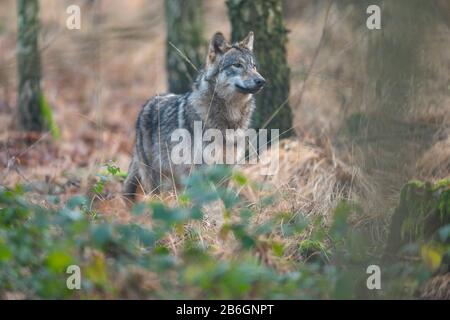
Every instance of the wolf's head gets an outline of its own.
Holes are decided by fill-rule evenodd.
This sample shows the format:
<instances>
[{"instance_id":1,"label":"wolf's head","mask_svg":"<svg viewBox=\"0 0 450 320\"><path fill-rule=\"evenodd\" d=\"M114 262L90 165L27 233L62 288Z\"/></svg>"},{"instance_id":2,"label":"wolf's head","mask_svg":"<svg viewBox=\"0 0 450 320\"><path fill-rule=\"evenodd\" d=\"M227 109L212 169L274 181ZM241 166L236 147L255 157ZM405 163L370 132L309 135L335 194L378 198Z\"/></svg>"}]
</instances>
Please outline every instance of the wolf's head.
<instances>
[{"instance_id":1,"label":"wolf's head","mask_svg":"<svg viewBox=\"0 0 450 320\"><path fill-rule=\"evenodd\" d=\"M258 73L256 60L253 51L254 34L251 32L241 41L234 44L228 43L219 31L213 37L210 42L206 63L205 72L206 79L210 80L214 80L215 89L215 93L222 98L229 100L240 98L245 98L260 91L266 82L264 78Z\"/></svg>"}]
</instances>

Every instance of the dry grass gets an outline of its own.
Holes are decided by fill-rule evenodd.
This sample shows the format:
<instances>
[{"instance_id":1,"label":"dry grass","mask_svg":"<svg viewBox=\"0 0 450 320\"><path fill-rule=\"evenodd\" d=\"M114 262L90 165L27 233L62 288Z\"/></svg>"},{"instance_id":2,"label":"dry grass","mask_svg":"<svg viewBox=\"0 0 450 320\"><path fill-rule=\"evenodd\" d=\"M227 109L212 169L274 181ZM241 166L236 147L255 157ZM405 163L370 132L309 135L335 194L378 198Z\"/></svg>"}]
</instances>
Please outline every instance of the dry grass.
<instances>
[{"instance_id":1,"label":"dry grass","mask_svg":"<svg viewBox=\"0 0 450 320\"><path fill-rule=\"evenodd\" d=\"M437 180L444 178L450 178L450 137L447 137L446 139L438 141L429 148L423 155L417 164L417 168L419 176L425 179Z\"/></svg>"}]
</instances>

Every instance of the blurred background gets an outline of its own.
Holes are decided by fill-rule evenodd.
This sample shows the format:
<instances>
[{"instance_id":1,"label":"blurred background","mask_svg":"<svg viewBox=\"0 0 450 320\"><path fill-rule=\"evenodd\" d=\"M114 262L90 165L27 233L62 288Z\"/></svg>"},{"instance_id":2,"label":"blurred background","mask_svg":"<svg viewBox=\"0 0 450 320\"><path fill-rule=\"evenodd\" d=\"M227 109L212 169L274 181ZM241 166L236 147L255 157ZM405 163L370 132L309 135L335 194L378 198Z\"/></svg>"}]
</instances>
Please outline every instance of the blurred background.
<instances>
[{"instance_id":1,"label":"blurred background","mask_svg":"<svg viewBox=\"0 0 450 320\"><path fill-rule=\"evenodd\" d=\"M450 128L450 2L446 0L372 0L316 0L219 1L205 0L119 0L27 1L0 0L0 185L11 189L18 183L27 185L31 191L29 199L46 207L46 195L56 195L64 201L76 194L88 194L91 209L101 216L127 223L133 219L129 207L120 195L121 179L113 179L97 190L105 163L112 163L126 173L132 152L136 116L147 99L156 94L188 91L197 69L202 67L209 38L218 30L231 40L240 39L252 29L255 33L255 51L261 64L260 72L269 82L258 98L253 125L257 128L279 128L284 138L280 143L280 172L271 178L258 176L258 166L246 166L242 172L252 180L271 185L279 201L259 212L258 222L272 219L284 211L314 219L321 216L323 226L329 225L336 208L343 201L353 201L360 204L364 213L350 222L370 236L371 246L385 255L395 253L404 241L404 219L411 225L428 224L426 217L433 216L430 228L408 240L425 239L449 222ZM224 219L211 208L208 212L209 218L200 228L222 257L229 258L235 247L224 245L216 235ZM365 11L373 3L381 8L381 29L370 30L365 23L371 15ZM269 263L283 269L293 261L322 250L320 244L301 257L287 253ZM81 8L81 29L69 30L65 24L71 15L66 10L71 4ZM144 195L144 200L158 199L166 203L173 203L178 195L169 192L160 196ZM433 201L426 198L415 207L427 208L416 214L409 205L425 194L433 194ZM261 195L244 189L241 193L253 204ZM447 269L444 275L444 297L449 298L450 282ZM288 252L301 241L297 238L282 242ZM444 262L446 248L437 255ZM28 28L34 23L41 25L38 29ZM418 220L410 221L410 215L418 215ZM427 251L422 257L436 256ZM38 3L33 16L33 3Z\"/></svg>"}]
</instances>

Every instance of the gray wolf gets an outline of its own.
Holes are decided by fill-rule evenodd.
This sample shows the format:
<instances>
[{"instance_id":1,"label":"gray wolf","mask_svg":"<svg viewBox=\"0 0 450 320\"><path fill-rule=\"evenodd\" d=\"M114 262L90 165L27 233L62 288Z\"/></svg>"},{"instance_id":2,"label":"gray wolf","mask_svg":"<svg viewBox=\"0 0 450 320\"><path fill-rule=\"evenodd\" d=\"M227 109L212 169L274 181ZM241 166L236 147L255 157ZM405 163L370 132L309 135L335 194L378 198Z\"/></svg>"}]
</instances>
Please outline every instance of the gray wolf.
<instances>
[{"instance_id":1,"label":"gray wolf","mask_svg":"<svg viewBox=\"0 0 450 320\"><path fill-rule=\"evenodd\" d=\"M231 44L226 41L222 33L217 32L210 41L209 47L204 68L200 71L190 91L184 94L177 95L173 94L159 95L152 98L144 105L137 119L135 144L132 158L128 171L128 176L124 183L123 194L129 198L134 199L138 185L147 193L159 191L165 180L171 181L178 179L189 170L185 166L175 165L171 162L170 153L174 144L171 140L171 134L177 129L183 128L193 134L194 122L201 121L205 129L215 129L225 133L225 129L248 129L255 104L253 95L260 91L265 83L265 79L258 73L256 60L253 51L254 33L250 32L244 40Z\"/></svg>"}]
</instances>

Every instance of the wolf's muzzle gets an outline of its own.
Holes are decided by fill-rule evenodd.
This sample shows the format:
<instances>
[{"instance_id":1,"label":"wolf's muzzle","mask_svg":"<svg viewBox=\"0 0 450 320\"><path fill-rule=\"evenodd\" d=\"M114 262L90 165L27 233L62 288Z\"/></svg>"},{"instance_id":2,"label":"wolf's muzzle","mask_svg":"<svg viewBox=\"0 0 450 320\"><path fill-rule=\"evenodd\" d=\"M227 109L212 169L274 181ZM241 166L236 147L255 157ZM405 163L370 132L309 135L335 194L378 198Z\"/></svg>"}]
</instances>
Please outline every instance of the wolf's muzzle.
<instances>
[{"instance_id":1,"label":"wolf's muzzle","mask_svg":"<svg viewBox=\"0 0 450 320\"><path fill-rule=\"evenodd\" d=\"M266 80L261 76L251 79L244 81L243 85L236 84L236 88L241 92L247 94L254 94L258 92L262 89L266 82Z\"/></svg>"}]
</instances>

